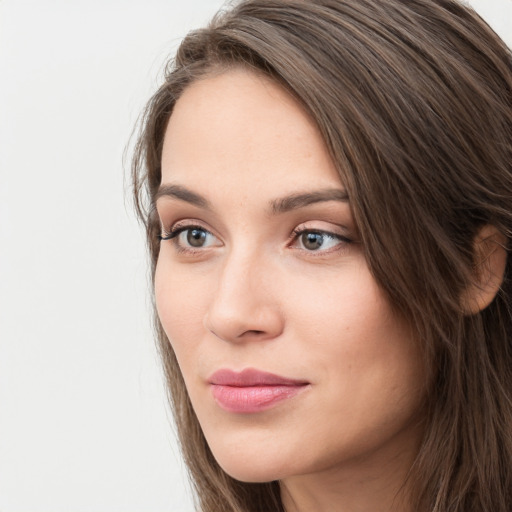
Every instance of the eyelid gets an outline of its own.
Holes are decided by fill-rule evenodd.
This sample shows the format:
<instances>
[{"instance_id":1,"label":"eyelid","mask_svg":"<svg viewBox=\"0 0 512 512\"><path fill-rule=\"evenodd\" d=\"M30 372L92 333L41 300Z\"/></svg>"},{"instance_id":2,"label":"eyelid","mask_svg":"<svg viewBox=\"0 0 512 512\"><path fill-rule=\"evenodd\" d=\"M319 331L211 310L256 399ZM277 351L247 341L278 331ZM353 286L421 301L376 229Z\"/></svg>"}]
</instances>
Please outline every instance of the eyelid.
<instances>
[{"instance_id":1,"label":"eyelid","mask_svg":"<svg viewBox=\"0 0 512 512\"><path fill-rule=\"evenodd\" d=\"M204 223L195 219L182 219L171 224L170 228L166 229L161 221L161 233L158 237L160 241L169 241L174 249L178 253L191 257L197 257L208 254L208 250L222 246L222 242L219 237L208 228L204 226ZM197 246L184 242L182 235L188 231L199 230L205 232L210 239L205 245Z\"/></svg>"},{"instance_id":2,"label":"eyelid","mask_svg":"<svg viewBox=\"0 0 512 512\"><path fill-rule=\"evenodd\" d=\"M321 233L349 241L353 241L353 239L348 228L344 226L339 225L335 225L330 222L319 221L317 222L311 221L309 222L304 222L296 226L293 230L292 234L300 234L304 232L312 232Z\"/></svg>"},{"instance_id":3,"label":"eyelid","mask_svg":"<svg viewBox=\"0 0 512 512\"><path fill-rule=\"evenodd\" d=\"M339 251L345 249L348 244L355 243L352 237L337 230L335 230L308 223L302 223L294 229L290 237L289 245L292 249L296 249L303 252L312 257L317 257L324 256L330 253ZM336 245L327 249L309 250L306 248L297 247L300 241L300 237L305 233L316 233L338 241Z\"/></svg>"},{"instance_id":4,"label":"eyelid","mask_svg":"<svg viewBox=\"0 0 512 512\"><path fill-rule=\"evenodd\" d=\"M329 222L317 220L304 222L295 227L289 236L286 246L306 254L310 257L326 256L331 253L340 251L347 248L347 245L353 243L354 239L351 235L346 232L350 231L344 226L339 226ZM169 223L171 228L165 228L165 224L162 218L160 223L161 229L161 234L157 236L160 241L171 241L176 250L180 252L188 253L192 254L203 253L208 249L224 245L220 237L215 232L205 225L206 223L200 220L192 218L188 218ZM203 246L199 246L195 247L183 240L182 233L195 229L203 231L210 237L210 242ZM330 239L324 247L312 248L305 247L303 241L301 242L300 237L305 233L312 233L323 235L326 239ZM335 241L335 245L328 247Z\"/></svg>"},{"instance_id":5,"label":"eyelid","mask_svg":"<svg viewBox=\"0 0 512 512\"><path fill-rule=\"evenodd\" d=\"M171 223L169 228L165 228L165 224L161 219L160 224L161 235L160 238L165 237L164 239L171 239L178 234L178 233L188 229L194 229L194 228L203 230L212 235L218 238L209 227L205 226L203 222L197 219L183 219Z\"/></svg>"}]
</instances>

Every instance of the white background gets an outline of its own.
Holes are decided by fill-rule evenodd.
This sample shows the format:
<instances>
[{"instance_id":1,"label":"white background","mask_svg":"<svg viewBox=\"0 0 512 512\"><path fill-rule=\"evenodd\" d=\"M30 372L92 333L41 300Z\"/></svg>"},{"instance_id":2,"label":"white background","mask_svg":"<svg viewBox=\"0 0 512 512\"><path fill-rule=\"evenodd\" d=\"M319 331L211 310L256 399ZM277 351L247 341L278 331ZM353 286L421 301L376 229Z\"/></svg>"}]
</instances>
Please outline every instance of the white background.
<instances>
[{"instance_id":1,"label":"white background","mask_svg":"<svg viewBox=\"0 0 512 512\"><path fill-rule=\"evenodd\" d=\"M131 212L128 188L123 182L122 154L143 104L160 81L162 65L189 29L203 25L222 3L216 0L0 0L0 512L190 512L194 511L167 410L161 377L151 334L146 264L142 233ZM476 0L472 3L512 46L512 0Z\"/></svg>"}]
</instances>

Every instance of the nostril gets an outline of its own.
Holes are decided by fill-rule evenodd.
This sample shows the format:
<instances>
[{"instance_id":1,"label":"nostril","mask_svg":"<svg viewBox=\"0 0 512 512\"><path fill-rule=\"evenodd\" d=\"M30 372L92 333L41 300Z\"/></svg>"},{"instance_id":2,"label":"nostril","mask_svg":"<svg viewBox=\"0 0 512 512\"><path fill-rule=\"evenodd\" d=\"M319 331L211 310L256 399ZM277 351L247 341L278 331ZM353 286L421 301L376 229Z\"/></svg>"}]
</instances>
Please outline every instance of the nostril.
<instances>
[{"instance_id":1,"label":"nostril","mask_svg":"<svg viewBox=\"0 0 512 512\"><path fill-rule=\"evenodd\" d=\"M233 299L228 301L216 300L205 314L203 321L204 327L218 338L226 341L237 342L261 341L278 337L283 328L283 319L278 308L273 305L248 303Z\"/></svg>"}]
</instances>

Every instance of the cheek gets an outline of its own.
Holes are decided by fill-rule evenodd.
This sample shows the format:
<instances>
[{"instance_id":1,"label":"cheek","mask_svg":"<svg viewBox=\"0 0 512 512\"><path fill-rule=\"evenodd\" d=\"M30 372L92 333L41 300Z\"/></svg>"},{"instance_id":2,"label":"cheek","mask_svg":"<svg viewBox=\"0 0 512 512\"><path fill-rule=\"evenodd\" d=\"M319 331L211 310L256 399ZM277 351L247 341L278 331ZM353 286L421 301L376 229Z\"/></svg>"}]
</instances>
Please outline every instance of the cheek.
<instances>
[{"instance_id":1,"label":"cheek","mask_svg":"<svg viewBox=\"0 0 512 512\"><path fill-rule=\"evenodd\" d=\"M349 263L341 269L336 269L336 273L328 274L314 280L305 275L288 280L295 284L289 288L283 301L286 305L290 327L296 331L295 339L304 340L310 349L312 342L318 350L309 351L324 357L332 363L342 360L347 367L356 362L361 367L367 358L373 358L375 346L380 347L386 337L385 333L395 327L396 322L387 304L364 262L353 261ZM335 360L330 358L336 354Z\"/></svg>"},{"instance_id":2,"label":"cheek","mask_svg":"<svg viewBox=\"0 0 512 512\"><path fill-rule=\"evenodd\" d=\"M347 424L349 417L353 420L354 428L367 424L377 427L379 422L386 423L393 420L393 416L402 413L408 415L416 407L425 387L423 359L420 345L414 338L408 323L393 312L384 295L365 266L353 267L339 282L321 283L324 293L315 294L315 300L311 299L312 295L294 296L290 294L288 299L293 320L290 324L301 353L308 354L308 366L317 380L325 384L322 404L327 408L335 423Z\"/></svg>"},{"instance_id":3,"label":"cheek","mask_svg":"<svg viewBox=\"0 0 512 512\"><path fill-rule=\"evenodd\" d=\"M313 383L311 392L293 405L276 410L256 420L236 421L217 409L197 377L199 371L220 356L232 361L241 345L234 347L211 337L204 324L205 315L216 296L217 276L211 267L208 272L183 265L176 272L166 258L158 262L155 278L156 305L163 326L176 354L193 404L209 444L218 461L234 477L258 481L325 469L376 449L395 437L411 420L421 403L420 385L422 381L421 356L405 323L396 317L369 272L364 260L349 261L331 271L297 271L295 267L281 267L265 285L265 297L275 301L284 320L284 333L260 352L250 346L262 367L275 369L280 373L304 377ZM252 460L249 468L245 460Z\"/></svg>"},{"instance_id":4,"label":"cheek","mask_svg":"<svg viewBox=\"0 0 512 512\"><path fill-rule=\"evenodd\" d=\"M191 356L200 340L203 329L204 312L207 305L207 287L205 281L200 278L190 278L184 271L176 272L165 258L160 258L156 267L155 280L155 297L157 312L161 323L181 365L186 364L187 356Z\"/></svg>"}]
</instances>

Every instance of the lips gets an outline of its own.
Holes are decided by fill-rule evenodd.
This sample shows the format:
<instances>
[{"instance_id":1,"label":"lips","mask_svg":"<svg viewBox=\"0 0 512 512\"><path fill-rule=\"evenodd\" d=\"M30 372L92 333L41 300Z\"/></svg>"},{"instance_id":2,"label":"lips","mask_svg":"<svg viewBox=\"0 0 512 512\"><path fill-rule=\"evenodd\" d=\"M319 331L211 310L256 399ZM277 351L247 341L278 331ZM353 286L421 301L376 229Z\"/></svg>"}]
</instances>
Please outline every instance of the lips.
<instances>
[{"instance_id":1,"label":"lips","mask_svg":"<svg viewBox=\"0 0 512 512\"><path fill-rule=\"evenodd\" d=\"M276 405L284 400L294 397L310 385L307 381L291 379L250 368L240 372L224 369L215 372L209 379L213 396L218 405L226 411L238 413L254 413L263 411Z\"/></svg>"}]
</instances>

